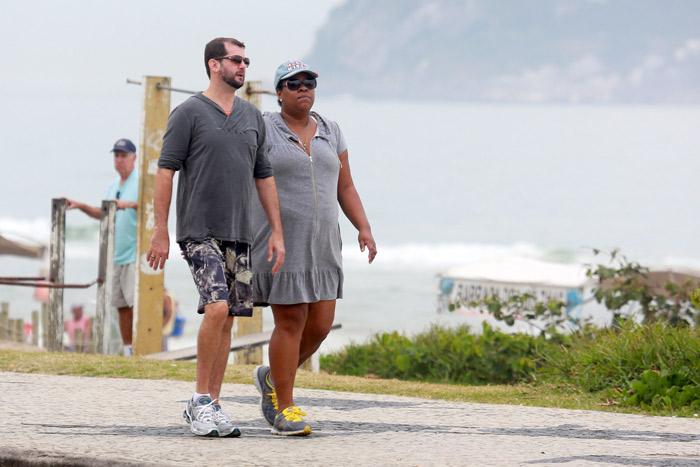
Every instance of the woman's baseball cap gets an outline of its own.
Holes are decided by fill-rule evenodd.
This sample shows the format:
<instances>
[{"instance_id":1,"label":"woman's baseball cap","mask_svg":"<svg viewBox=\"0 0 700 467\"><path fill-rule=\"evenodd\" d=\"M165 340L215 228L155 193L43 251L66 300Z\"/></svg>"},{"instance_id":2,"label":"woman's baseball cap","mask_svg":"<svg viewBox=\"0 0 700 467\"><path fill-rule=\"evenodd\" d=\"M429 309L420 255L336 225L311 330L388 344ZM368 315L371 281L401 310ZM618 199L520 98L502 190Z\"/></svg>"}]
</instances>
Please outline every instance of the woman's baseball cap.
<instances>
[{"instance_id":1,"label":"woman's baseball cap","mask_svg":"<svg viewBox=\"0 0 700 467\"><path fill-rule=\"evenodd\" d=\"M305 72L310 74L315 77L318 77L318 73L314 71L305 63L298 60L293 60L291 61L286 61L279 66L276 71L274 81L274 88L277 89L279 82L283 80L291 77L299 73Z\"/></svg>"}]
</instances>

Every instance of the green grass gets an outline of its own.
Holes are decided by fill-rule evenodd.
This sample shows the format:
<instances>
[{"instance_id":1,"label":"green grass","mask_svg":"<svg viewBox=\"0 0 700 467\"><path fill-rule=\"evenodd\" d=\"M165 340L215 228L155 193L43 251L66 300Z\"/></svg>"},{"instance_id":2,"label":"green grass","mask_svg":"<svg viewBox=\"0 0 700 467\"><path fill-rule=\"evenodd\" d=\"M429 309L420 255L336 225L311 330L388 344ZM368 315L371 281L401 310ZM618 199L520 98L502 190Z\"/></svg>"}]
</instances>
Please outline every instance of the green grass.
<instances>
[{"instance_id":1,"label":"green grass","mask_svg":"<svg viewBox=\"0 0 700 467\"><path fill-rule=\"evenodd\" d=\"M595 392L586 392L569 385L557 385L541 383L503 385L463 385L430 383L352 376L333 375L322 372L318 374L300 370L296 382L296 387L362 393L385 394L453 401L595 410L608 412L671 416L694 416L689 410L672 411L667 409L646 409L608 405L605 391ZM196 363L188 362L159 361L136 357L103 356L99 355L18 351L13 350L0 350L0 371L24 373L141 379L159 379L183 381L195 381ZM229 365L225 379L226 383L252 384L253 365Z\"/></svg>"}]
</instances>

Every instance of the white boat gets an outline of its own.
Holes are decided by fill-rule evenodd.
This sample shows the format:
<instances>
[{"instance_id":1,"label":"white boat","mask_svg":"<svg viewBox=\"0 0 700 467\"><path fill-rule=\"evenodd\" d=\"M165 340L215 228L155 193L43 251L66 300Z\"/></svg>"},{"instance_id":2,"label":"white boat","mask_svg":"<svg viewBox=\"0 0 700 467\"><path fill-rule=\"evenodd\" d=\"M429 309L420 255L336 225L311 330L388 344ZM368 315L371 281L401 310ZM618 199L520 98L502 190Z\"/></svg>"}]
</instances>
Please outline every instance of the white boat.
<instances>
[{"instance_id":1,"label":"white boat","mask_svg":"<svg viewBox=\"0 0 700 467\"><path fill-rule=\"evenodd\" d=\"M438 313L449 311L451 305L456 306L455 312L474 313L474 309L468 306L470 302L477 302L488 297L496 297L505 300L514 295L531 294L538 301L558 300L567 303L567 314L573 314L576 318L580 312L584 289L592 282L586 275L586 267L582 265L563 264L522 257L506 257L479 261L461 266L451 267L439 274Z\"/></svg>"},{"instance_id":2,"label":"white boat","mask_svg":"<svg viewBox=\"0 0 700 467\"><path fill-rule=\"evenodd\" d=\"M604 306L596 303L592 295L592 288L598 285L594 279L587 277L586 272L590 267L586 265L556 263L522 257L509 257L484 260L464 265L449 268L438 275L438 313L453 311L460 314L481 314L486 316L480 308L471 307L470 303L480 301L488 297L495 297L506 301L510 296L528 294L534 296L536 301L545 302L551 299L566 303L566 315L574 321L580 318L586 305L586 317L595 316L598 325L605 325L613 316ZM700 271L669 266L653 267L648 268L638 280L640 284L651 288L653 292L662 295L668 295L666 284L670 282L680 285L691 291L700 286ZM625 315L633 316L637 308L632 302L624 311ZM602 288L614 287L614 279L601 283ZM642 319L641 315L636 319Z\"/></svg>"}]
</instances>

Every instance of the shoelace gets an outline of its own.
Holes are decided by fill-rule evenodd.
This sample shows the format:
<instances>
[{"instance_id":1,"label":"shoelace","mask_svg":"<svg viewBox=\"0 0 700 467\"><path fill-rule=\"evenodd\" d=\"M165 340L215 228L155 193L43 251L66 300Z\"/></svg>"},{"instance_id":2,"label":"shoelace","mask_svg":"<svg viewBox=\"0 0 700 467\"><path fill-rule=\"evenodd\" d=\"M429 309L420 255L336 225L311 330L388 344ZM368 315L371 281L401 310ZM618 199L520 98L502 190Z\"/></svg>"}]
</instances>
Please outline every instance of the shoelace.
<instances>
[{"instance_id":1,"label":"shoelace","mask_svg":"<svg viewBox=\"0 0 700 467\"><path fill-rule=\"evenodd\" d=\"M214 409L213 405L216 400L214 400L204 406L200 406L201 408L195 417L195 421L205 422L209 422L213 421L215 416L217 412Z\"/></svg>"},{"instance_id":2,"label":"shoelace","mask_svg":"<svg viewBox=\"0 0 700 467\"><path fill-rule=\"evenodd\" d=\"M215 423L219 423L223 422L230 423L230 418L221 410L217 411L215 411L214 418Z\"/></svg>"},{"instance_id":3,"label":"shoelace","mask_svg":"<svg viewBox=\"0 0 700 467\"><path fill-rule=\"evenodd\" d=\"M303 421L302 417L307 415L298 408L299 407L293 406L288 408L283 411L283 415L287 421L296 422Z\"/></svg>"},{"instance_id":4,"label":"shoelace","mask_svg":"<svg viewBox=\"0 0 700 467\"><path fill-rule=\"evenodd\" d=\"M214 408L214 422L218 424L219 423L223 422L228 423L230 423L230 417L222 410L220 406L219 406L217 411L217 409L215 405Z\"/></svg>"},{"instance_id":5,"label":"shoelace","mask_svg":"<svg viewBox=\"0 0 700 467\"><path fill-rule=\"evenodd\" d=\"M270 383L269 378L269 372L268 374L265 378L265 383L269 386L271 390L269 392L264 390L265 393L270 397L273 404L274 409L278 411L278 404L276 392L274 386Z\"/></svg>"},{"instance_id":6,"label":"shoelace","mask_svg":"<svg viewBox=\"0 0 700 467\"><path fill-rule=\"evenodd\" d=\"M276 392L274 388L273 387L272 392L269 393L275 410L278 410L278 404Z\"/></svg>"}]
</instances>

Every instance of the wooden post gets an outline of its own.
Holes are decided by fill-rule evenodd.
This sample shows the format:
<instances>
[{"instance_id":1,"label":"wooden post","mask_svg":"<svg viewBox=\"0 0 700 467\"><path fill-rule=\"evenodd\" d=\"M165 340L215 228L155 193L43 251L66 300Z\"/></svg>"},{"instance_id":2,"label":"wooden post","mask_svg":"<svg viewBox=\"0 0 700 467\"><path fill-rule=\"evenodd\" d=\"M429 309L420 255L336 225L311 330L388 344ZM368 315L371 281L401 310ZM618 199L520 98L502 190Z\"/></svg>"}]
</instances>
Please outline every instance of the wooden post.
<instances>
[{"instance_id":1,"label":"wooden post","mask_svg":"<svg viewBox=\"0 0 700 467\"><path fill-rule=\"evenodd\" d=\"M39 312L35 310L36 311L32 311L32 335L31 344L34 346L38 346L38 342L39 328L40 327L39 320Z\"/></svg>"},{"instance_id":2,"label":"wooden post","mask_svg":"<svg viewBox=\"0 0 700 467\"><path fill-rule=\"evenodd\" d=\"M83 353L84 351L84 341L85 335L84 337L81 329L75 329L74 334L73 345L74 343L74 352L79 353Z\"/></svg>"},{"instance_id":3,"label":"wooden post","mask_svg":"<svg viewBox=\"0 0 700 467\"><path fill-rule=\"evenodd\" d=\"M52 284L64 284L65 238L65 221L66 199L56 198L52 200L52 214L50 252L50 271L49 282ZM63 288L57 287L49 290L49 313L47 350L55 352L62 350L63 318Z\"/></svg>"},{"instance_id":4,"label":"wooden post","mask_svg":"<svg viewBox=\"0 0 700 467\"><path fill-rule=\"evenodd\" d=\"M40 344L42 348L47 348L48 338L48 330L49 314L48 303L42 303L41 316L41 342Z\"/></svg>"},{"instance_id":5,"label":"wooden post","mask_svg":"<svg viewBox=\"0 0 700 467\"><path fill-rule=\"evenodd\" d=\"M316 352L301 365L301 369L315 373L320 373L320 357L318 352Z\"/></svg>"},{"instance_id":6,"label":"wooden post","mask_svg":"<svg viewBox=\"0 0 700 467\"><path fill-rule=\"evenodd\" d=\"M24 320L22 319L17 319L12 321L14 321L14 342L20 343L24 343L25 342L24 329Z\"/></svg>"},{"instance_id":7,"label":"wooden post","mask_svg":"<svg viewBox=\"0 0 700 467\"><path fill-rule=\"evenodd\" d=\"M250 334L262 332L262 307L255 307L253 311L253 316L249 318L236 318L234 325L234 336L239 337ZM261 364L263 360L262 346L255 346L255 347L234 352L234 363L243 364ZM248 101L254 105L259 109L261 108L261 94L253 94L248 91L262 89L262 85L261 81L247 81L237 92L238 96Z\"/></svg>"},{"instance_id":8,"label":"wooden post","mask_svg":"<svg viewBox=\"0 0 700 467\"><path fill-rule=\"evenodd\" d=\"M90 318L89 323L89 333L85 339L85 343L84 352L89 353L95 353L94 329L95 322L95 318Z\"/></svg>"},{"instance_id":9,"label":"wooden post","mask_svg":"<svg viewBox=\"0 0 700 467\"><path fill-rule=\"evenodd\" d=\"M255 106L256 108L261 109L262 103L261 98L261 94L258 92L254 93L250 91L261 91L262 89L262 81L246 81L244 85L236 91L236 95L249 102Z\"/></svg>"},{"instance_id":10,"label":"wooden post","mask_svg":"<svg viewBox=\"0 0 700 467\"><path fill-rule=\"evenodd\" d=\"M2 302L0 305L0 340L10 340L9 325L9 302Z\"/></svg>"},{"instance_id":11,"label":"wooden post","mask_svg":"<svg viewBox=\"0 0 700 467\"><path fill-rule=\"evenodd\" d=\"M145 76L142 81L143 93L143 108L139 160L139 198L135 281L133 350L135 355L144 355L160 352L162 343L163 297L163 270L155 271L149 266L146 256L153 233L154 225L154 198L155 178L157 170L157 161L159 157L170 111L170 90L158 89L157 85L171 87L170 77Z\"/></svg>"},{"instance_id":12,"label":"wooden post","mask_svg":"<svg viewBox=\"0 0 700 467\"><path fill-rule=\"evenodd\" d=\"M239 317L234 319L234 336L239 337L255 333L262 332L262 307L254 307L253 312L253 316L249 318L243 318ZM255 346L250 348L235 351L234 356L234 363L239 364L261 364L263 356L262 351L262 346Z\"/></svg>"},{"instance_id":13,"label":"wooden post","mask_svg":"<svg viewBox=\"0 0 700 467\"><path fill-rule=\"evenodd\" d=\"M109 349L111 299L112 293L112 285L114 270L113 258L114 252L114 230L116 210L116 201L103 200L101 207L100 240L99 250L98 275L95 326L93 333L95 345L93 351L99 354L107 354Z\"/></svg>"}]
</instances>

